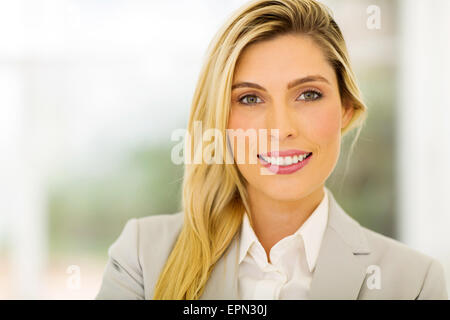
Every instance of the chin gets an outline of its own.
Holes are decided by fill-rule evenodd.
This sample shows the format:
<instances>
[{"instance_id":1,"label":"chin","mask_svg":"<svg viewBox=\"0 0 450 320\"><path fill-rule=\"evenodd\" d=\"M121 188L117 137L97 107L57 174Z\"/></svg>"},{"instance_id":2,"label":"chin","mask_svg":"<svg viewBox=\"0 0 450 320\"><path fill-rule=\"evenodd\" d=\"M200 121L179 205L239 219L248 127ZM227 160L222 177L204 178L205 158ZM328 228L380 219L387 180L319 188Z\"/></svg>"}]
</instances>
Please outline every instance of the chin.
<instances>
[{"instance_id":1,"label":"chin","mask_svg":"<svg viewBox=\"0 0 450 320\"><path fill-rule=\"evenodd\" d=\"M306 189L293 187L294 186L290 186L290 187L283 188L279 188L275 190L272 188L269 190L262 190L263 193L272 199L280 201L295 201L300 199L304 197L306 193Z\"/></svg>"}]
</instances>

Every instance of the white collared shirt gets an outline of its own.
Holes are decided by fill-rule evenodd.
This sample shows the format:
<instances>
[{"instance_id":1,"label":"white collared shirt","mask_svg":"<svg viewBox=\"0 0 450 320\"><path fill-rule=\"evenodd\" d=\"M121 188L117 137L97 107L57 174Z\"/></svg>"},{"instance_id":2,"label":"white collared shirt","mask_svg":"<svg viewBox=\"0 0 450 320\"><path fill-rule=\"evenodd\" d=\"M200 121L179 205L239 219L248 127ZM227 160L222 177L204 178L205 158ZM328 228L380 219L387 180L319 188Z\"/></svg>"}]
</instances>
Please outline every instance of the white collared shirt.
<instances>
[{"instance_id":1,"label":"white collared shirt","mask_svg":"<svg viewBox=\"0 0 450 320\"><path fill-rule=\"evenodd\" d=\"M243 222L241 228L241 234L239 258L239 291L240 299L249 300L257 299L268 300L308 299L308 294L320 247L327 223L328 217L328 200L327 189L325 188L325 195L320 204L296 232L282 239L273 246L270 251L270 264L268 261L266 253L255 234L250 224L247 213L244 214Z\"/></svg>"}]
</instances>

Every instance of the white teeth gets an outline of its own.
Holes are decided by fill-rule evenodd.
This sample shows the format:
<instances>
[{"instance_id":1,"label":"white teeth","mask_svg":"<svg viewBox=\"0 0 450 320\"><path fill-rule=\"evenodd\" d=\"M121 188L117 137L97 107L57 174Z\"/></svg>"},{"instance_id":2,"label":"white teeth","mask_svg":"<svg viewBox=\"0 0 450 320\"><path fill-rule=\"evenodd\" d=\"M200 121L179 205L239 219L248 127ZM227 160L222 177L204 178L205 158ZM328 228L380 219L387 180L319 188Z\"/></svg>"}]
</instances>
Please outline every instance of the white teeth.
<instances>
[{"instance_id":1,"label":"white teeth","mask_svg":"<svg viewBox=\"0 0 450 320\"><path fill-rule=\"evenodd\" d=\"M289 156L285 158L285 165L291 165L292 163L292 157Z\"/></svg>"},{"instance_id":2,"label":"white teeth","mask_svg":"<svg viewBox=\"0 0 450 320\"><path fill-rule=\"evenodd\" d=\"M277 165L281 166L294 164L302 161L306 158L308 154L303 154L305 155L299 155L283 157L272 157L264 158L263 156L263 160L272 164L273 165Z\"/></svg>"}]
</instances>

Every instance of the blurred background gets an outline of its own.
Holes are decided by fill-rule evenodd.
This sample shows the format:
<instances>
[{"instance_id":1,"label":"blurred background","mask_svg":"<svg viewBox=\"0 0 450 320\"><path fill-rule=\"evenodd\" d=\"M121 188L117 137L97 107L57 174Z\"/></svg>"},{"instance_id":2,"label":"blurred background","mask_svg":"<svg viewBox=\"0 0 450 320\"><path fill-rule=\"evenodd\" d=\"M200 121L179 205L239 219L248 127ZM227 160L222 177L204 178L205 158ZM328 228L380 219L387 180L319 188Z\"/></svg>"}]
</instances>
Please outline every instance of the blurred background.
<instances>
[{"instance_id":1,"label":"blurred background","mask_svg":"<svg viewBox=\"0 0 450 320\"><path fill-rule=\"evenodd\" d=\"M136 0L0 0L0 299L93 299L98 291L107 259L107 250L130 218L179 211L183 167L170 162L170 150L179 142L171 141L172 130L186 127L191 100L207 46L217 30L231 13L247 1L241 0L140 1ZM347 157L354 132L344 139L339 164L327 184L343 208L366 227L399 240L440 260L446 271L447 285L450 289L450 205L446 198L450 193L450 99L447 94L450 88L450 20L450 1L398 0L328 0L323 2L331 8L345 36L355 72L369 110L369 117L348 164Z\"/></svg>"}]
</instances>

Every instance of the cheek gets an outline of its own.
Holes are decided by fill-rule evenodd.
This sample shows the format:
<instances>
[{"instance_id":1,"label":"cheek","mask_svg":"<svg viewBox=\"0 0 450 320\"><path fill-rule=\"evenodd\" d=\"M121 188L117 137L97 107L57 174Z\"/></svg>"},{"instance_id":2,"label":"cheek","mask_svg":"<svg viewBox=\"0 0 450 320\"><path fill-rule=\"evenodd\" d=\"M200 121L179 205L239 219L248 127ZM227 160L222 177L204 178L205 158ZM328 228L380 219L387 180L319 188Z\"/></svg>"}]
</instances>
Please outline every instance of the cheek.
<instances>
[{"instance_id":1,"label":"cheek","mask_svg":"<svg viewBox=\"0 0 450 320\"><path fill-rule=\"evenodd\" d=\"M264 121L261 121L260 115L253 113L246 112L245 110L236 109L232 109L230 113L228 124L228 129L236 130L241 129L245 131L250 129L255 130L257 135L258 129L264 128ZM251 150L256 150L256 146L257 140L255 141L247 136L244 136L243 139L245 139L246 146L245 149L245 154L248 154L249 150L249 145ZM237 144L235 142L234 147L235 152L236 150Z\"/></svg>"},{"instance_id":2,"label":"cheek","mask_svg":"<svg viewBox=\"0 0 450 320\"><path fill-rule=\"evenodd\" d=\"M232 108L229 117L228 128L231 129L244 129L255 128L257 125L255 119L256 118L249 115L248 112L243 111L243 110Z\"/></svg>"},{"instance_id":3,"label":"cheek","mask_svg":"<svg viewBox=\"0 0 450 320\"><path fill-rule=\"evenodd\" d=\"M237 138L235 137L232 142L234 158L235 162L239 170L246 179L255 176L259 173L256 156L258 148L258 138L254 139L251 139L247 136L241 137L245 142L245 146L243 149L238 147ZM257 130L264 127L264 123L261 118L253 113L252 115L244 110L236 109L232 109L230 113L227 128L229 129L236 130L241 129L245 131L252 129ZM238 154L244 157L245 163L238 162L239 157ZM250 154L255 155L254 159L255 163L250 163Z\"/></svg>"},{"instance_id":4,"label":"cheek","mask_svg":"<svg viewBox=\"0 0 450 320\"><path fill-rule=\"evenodd\" d=\"M324 108L315 113L312 117L308 119L308 126L312 140L320 144L328 144L334 142L341 134L340 112L338 108L333 108L337 111L332 111L328 108Z\"/></svg>"}]
</instances>

